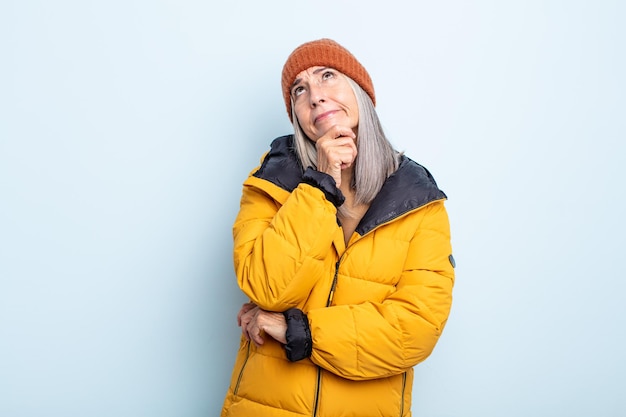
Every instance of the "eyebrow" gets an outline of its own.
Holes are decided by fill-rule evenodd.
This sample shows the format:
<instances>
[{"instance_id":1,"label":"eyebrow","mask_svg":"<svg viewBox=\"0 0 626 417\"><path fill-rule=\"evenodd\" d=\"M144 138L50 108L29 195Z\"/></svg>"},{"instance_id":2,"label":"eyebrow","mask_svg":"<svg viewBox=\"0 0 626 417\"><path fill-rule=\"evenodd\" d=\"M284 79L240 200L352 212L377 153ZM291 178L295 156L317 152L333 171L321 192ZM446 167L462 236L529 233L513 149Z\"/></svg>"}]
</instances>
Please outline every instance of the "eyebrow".
<instances>
[{"instance_id":1,"label":"eyebrow","mask_svg":"<svg viewBox=\"0 0 626 417\"><path fill-rule=\"evenodd\" d=\"M297 85L302 81L301 78L297 78L292 84L290 88L290 91ZM312 74L318 74L318 73L330 68L331 67L321 67L312 72L314 73Z\"/></svg>"}]
</instances>

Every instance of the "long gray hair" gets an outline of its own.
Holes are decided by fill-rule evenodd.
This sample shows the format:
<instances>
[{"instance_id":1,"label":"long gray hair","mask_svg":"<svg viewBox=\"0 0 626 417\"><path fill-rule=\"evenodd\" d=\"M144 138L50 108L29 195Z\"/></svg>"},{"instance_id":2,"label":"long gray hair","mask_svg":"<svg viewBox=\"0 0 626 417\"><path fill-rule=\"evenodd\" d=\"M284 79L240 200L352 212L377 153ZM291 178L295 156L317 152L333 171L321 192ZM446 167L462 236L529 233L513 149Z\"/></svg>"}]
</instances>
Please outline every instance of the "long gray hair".
<instances>
[{"instance_id":1,"label":"long gray hair","mask_svg":"<svg viewBox=\"0 0 626 417\"><path fill-rule=\"evenodd\" d=\"M400 154L395 151L384 133L379 119L369 95L352 79L342 74L347 79L355 94L359 110L359 119L356 145L357 149L357 157L354 164L354 174L351 186L355 191L355 204L369 204L377 195L386 179L398 169ZM292 100L292 117L294 129L295 147L296 153L303 168L311 167L316 168L317 158L317 152L315 144L305 134L300 126L295 111L295 106Z\"/></svg>"}]
</instances>

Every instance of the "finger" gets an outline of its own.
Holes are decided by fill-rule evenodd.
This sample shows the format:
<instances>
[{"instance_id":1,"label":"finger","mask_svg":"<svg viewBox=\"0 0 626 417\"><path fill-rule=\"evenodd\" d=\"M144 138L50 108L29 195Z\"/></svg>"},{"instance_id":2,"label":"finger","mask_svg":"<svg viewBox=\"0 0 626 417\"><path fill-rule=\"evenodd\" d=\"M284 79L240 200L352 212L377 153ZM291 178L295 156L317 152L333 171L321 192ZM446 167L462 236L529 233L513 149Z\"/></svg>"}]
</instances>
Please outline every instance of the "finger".
<instances>
[{"instance_id":1,"label":"finger","mask_svg":"<svg viewBox=\"0 0 626 417\"><path fill-rule=\"evenodd\" d=\"M242 335L247 339L245 340L249 340L248 327L249 321L246 320L242 320L241 323L241 327Z\"/></svg>"},{"instance_id":2,"label":"finger","mask_svg":"<svg viewBox=\"0 0 626 417\"><path fill-rule=\"evenodd\" d=\"M251 340L253 337L255 330L255 326L256 326L254 321L249 321L251 322L245 322L242 326L242 333L246 339L247 340Z\"/></svg>"},{"instance_id":3,"label":"finger","mask_svg":"<svg viewBox=\"0 0 626 417\"><path fill-rule=\"evenodd\" d=\"M241 310L240 311L240 316L239 314L238 320L242 322L247 319L247 321L250 321L250 318L254 316L258 311L259 307L255 305L253 305L253 306L245 311Z\"/></svg>"},{"instance_id":4,"label":"finger","mask_svg":"<svg viewBox=\"0 0 626 417\"><path fill-rule=\"evenodd\" d=\"M346 137L342 136L343 137L331 138L327 138L321 139L317 141L316 146L318 150L328 150L346 146L347 147L352 147L356 149L355 143L354 139L350 137Z\"/></svg>"},{"instance_id":5,"label":"finger","mask_svg":"<svg viewBox=\"0 0 626 417\"><path fill-rule=\"evenodd\" d=\"M241 317L241 324L242 332L248 341L250 338L250 329L254 324L256 315L259 309L255 305L255 307L251 309L244 313Z\"/></svg>"},{"instance_id":6,"label":"finger","mask_svg":"<svg viewBox=\"0 0 626 417\"><path fill-rule=\"evenodd\" d=\"M353 163L356 157L356 151L351 148L347 147L342 147L342 149L339 149L334 152L334 156L336 157L336 161L339 162L342 167L349 166Z\"/></svg>"},{"instance_id":7,"label":"finger","mask_svg":"<svg viewBox=\"0 0 626 417\"><path fill-rule=\"evenodd\" d=\"M238 326L241 326L241 317L247 312L257 306L253 303L249 302L248 303L244 303L240 309L237 315L237 320Z\"/></svg>"},{"instance_id":8,"label":"finger","mask_svg":"<svg viewBox=\"0 0 626 417\"><path fill-rule=\"evenodd\" d=\"M351 138L355 140L356 136L352 130L348 127L338 125L334 125L321 135L316 141L316 143L322 141L335 140L341 138Z\"/></svg>"},{"instance_id":9,"label":"finger","mask_svg":"<svg viewBox=\"0 0 626 417\"><path fill-rule=\"evenodd\" d=\"M259 316L257 320L257 325L263 333L264 336L269 336L281 343L286 344L286 334L287 326L285 318L282 313L273 313L267 312L264 314Z\"/></svg>"},{"instance_id":10,"label":"finger","mask_svg":"<svg viewBox=\"0 0 626 417\"><path fill-rule=\"evenodd\" d=\"M264 340L261 335L261 330L258 326L254 326L253 330L250 335L254 343L258 346L262 345L264 344Z\"/></svg>"},{"instance_id":11,"label":"finger","mask_svg":"<svg viewBox=\"0 0 626 417\"><path fill-rule=\"evenodd\" d=\"M317 151L323 155L326 155L329 159L333 154L340 153L346 153L356 157L357 150L356 145L353 139L349 138L340 138L333 140L327 140L321 143L319 141L317 144Z\"/></svg>"},{"instance_id":12,"label":"finger","mask_svg":"<svg viewBox=\"0 0 626 417\"><path fill-rule=\"evenodd\" d=\"M326 135L327 135L335 139L343 137L355 138L355 135L352 129L348 127L340 125L334 125L327 131Z\"/></svg>"},{"instance_id":13,"label":"finger","mask_svg":"<svg viewBox=\"0 0 626 417\"><path fill-rule=\"evenodd\" d=\"M247 327L247 331L249 339L247 340L251 340L258 346L262 345L265 342L261 335L262 330L260 323L260 319L264 313L262 310L258 310L254 316Z\"/></svg>"}]
</instances>

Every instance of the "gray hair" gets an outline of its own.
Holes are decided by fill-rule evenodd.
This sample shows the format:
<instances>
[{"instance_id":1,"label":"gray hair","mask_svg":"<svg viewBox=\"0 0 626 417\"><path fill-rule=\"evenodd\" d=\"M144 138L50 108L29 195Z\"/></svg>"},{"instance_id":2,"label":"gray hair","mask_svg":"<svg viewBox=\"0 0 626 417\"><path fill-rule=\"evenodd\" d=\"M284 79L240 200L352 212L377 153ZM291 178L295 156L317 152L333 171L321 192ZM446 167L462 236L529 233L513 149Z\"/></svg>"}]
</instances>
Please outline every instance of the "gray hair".
<instances>
[{"instance_id":1,"label":"gray hair","mask_svg":"<svg viewBox=\"0 0 626 417\"><path fill-rule=\"evenodd\" d=\"M385 135L372 101L368 94L352 79L344 75L353 89L359 109L359 119L357 137L357 157L354 164L354 176L351 186L355 191L355 204L369 204L377 195L386 179L398 169L400 154L394 150L391 144ZM317 151L314 143L305 134L299 124L295 111L295 107L292 101L292 117L294 129L295 149L301 165L305 169L310 166L316 169L317 157Z\"/></svg>"}]
</instances>

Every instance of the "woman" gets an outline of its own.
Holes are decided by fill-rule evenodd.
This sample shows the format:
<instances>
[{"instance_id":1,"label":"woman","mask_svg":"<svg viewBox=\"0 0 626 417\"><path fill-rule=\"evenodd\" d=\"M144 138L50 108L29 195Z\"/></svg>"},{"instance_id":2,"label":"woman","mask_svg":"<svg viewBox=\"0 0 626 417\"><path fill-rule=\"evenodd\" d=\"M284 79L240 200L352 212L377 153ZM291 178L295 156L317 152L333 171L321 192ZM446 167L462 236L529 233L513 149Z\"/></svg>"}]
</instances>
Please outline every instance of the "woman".
<instances>
[{"instance_id":1,"label":"woman","mask_svg":"<svg viewBox=\"0 0 626 417\"><path fill-rule=\"evenodd\" d=\"M446 197L427 170L394 150L384 135L374 108L375 92L367 71L350 52L332 40L322 39L298 46L283 67L282 86L287 112L294 126L294 134L275 139L260 166L244 182L241 208L233 227L235 269L240 288L250 299L237 314L243 335L221 417L254 416L410 416L413 366L427 358L437 342L449 314L454 276L448 218L443 203Z\"/></svg>"}]
</instances>

